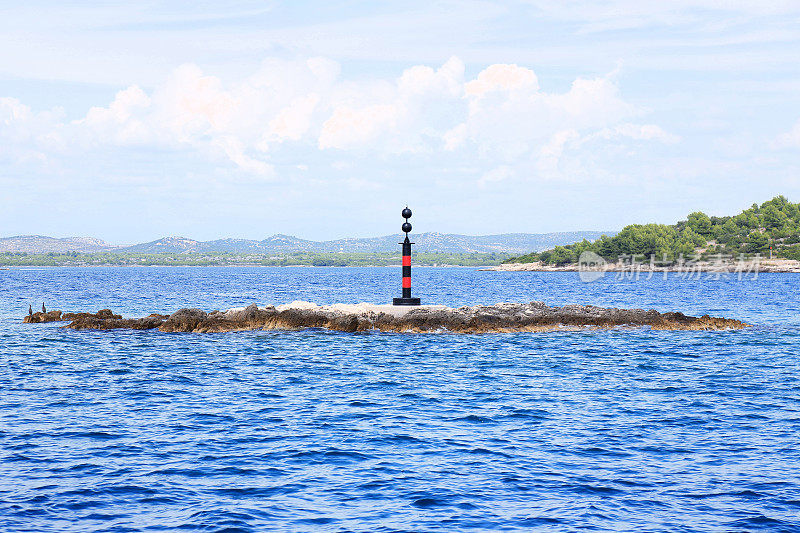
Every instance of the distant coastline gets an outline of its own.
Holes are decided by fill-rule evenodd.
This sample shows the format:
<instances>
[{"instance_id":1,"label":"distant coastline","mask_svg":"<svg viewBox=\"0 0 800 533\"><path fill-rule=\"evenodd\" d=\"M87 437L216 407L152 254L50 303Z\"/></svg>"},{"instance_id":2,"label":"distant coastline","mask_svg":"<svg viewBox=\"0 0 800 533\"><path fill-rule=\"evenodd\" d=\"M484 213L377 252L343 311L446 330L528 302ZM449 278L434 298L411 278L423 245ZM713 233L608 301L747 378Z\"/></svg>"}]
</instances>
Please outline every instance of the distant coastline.
<instances>
[{"instance_id":1,"label":"distant coastline","mask_svg":"<svg viewBox=\"0 0 800 533\"><path fill-rule=\"evenodd\" d=\"M163 268L188 267L193 268L401 268L401 264L382 265L372 264L322 266L318 265L293 264L287 265L267 265L255 263L243 263L241 264L210 264L206 265L186 264L172 264L168 265L158 264L146 265L128 264L124 265L114 264L99 264L83 265L79 264L61 265L26 265L0 266L0 270L24 269L89 268ZM435 265L421 264L414 267L437 268L472 269L487 271L494 270L496 265L471 265L439 264Z\"/></svg>"},{"instance_id":2,"label":"distant coastline","mask_svg":"<svg viewBox=\"0 0 800 533\"><path fill-rule=\"evenodd\" d=\"M609 268L629 269L634 262L636 269L678 271L689 266L696 269L713 271L715 267L724 268L726 263L738 263L756 257L762 262L764 258L800 261L800 204L791 203L785 196L777 196L759 205L755 204L734 216L710 216L700 211L691 213L685 219L669 225L651 223L628 225L614 236L603 236L594 241L585 240L539 252L536 251L504 261L511 264L522 263L539 264L528 269L544 270L546 265L574 270L577 264L583 262L586 255L592 256L591 262L601 262ZM765 271L795 272L795 263L764 263ZM524 270L524 267L512 267L511 270Z\"/></svg>"},{"instance_id":3,"label":"distant coastline","mask_svg":"<svg viewBox=\"0 0 800 533\"><path fill-rule=\"evenodd\" d=\"M608 263L598 270L609 272L628 272L653 273L664 272L689 274L694 272L711 273L736 273L737 269L742 270L742 266L732 261L722 263L711 261L698 261L689 263L652 267L647 263L633 265L629 263ZM578 263L572 263L561 265L555 265L539 261L527 263L506 263L499 265L486 267L481 270L489 271L516 272L584 272L596 269L590 269ZM785 259L761 259L757 261L757 267L754 259L750 258L746 268L750 271L756 271L760 273L800 273L800 261Z\"/></svg>"},{"instance_id":4,"label":"distant coastline","mask_svg":"<svg viewBox=\"0 0 800 533\"><path fill-rule=\"evenodd\" d=\"M83 254L73 252L64 254L49 253L45 254L11 253L0 253L0 268L48 267L158 267L183 266L282 267L400 267L402 259L399 253L323 253L257 254L208 253L197 254L187 253L159 253L155 254L133 253L111 253L107 252ZM439 267L486 267L499 265L512 255L507 253L422 253L413 255L414 266Z\"/></svg>"},{"instance_id":5,"label":"distant coastline","mask_svg":"<svg viewBox=\"0 0 800 533\"><path fill-rule=\"evenodd\" d=\"M288 235L276 234L261 240L227 238L208 241L200 241L184 237L166 237L153 241L127 246L115 246L97 238L85 237L73 237L57 238L39 235L20 235L0 238L0 253L57 254L77 253L82 254L104 253L123 254L218 254L283 255L296 253L315 254L343 253L347 254L382 253L393 253L398 251L398 235L363 238L345 238L327 241L313 241ZM510 233L478 236L429 232L414 234L415 253L504 253L510 256L567 244L582 239L595 240L605 233L613 236L616 232L583 231L545 233Z\"/></svg>"}]
</instances>

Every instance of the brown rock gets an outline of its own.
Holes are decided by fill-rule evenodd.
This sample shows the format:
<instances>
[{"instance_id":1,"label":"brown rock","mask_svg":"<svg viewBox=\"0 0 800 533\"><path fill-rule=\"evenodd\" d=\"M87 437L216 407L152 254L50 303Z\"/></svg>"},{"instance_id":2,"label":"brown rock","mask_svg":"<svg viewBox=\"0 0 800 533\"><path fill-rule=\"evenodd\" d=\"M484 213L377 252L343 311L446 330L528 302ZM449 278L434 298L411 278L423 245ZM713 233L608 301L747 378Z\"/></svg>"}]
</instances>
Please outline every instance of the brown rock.
<instances>
[{"instance_id":1,"label":"brown rock","mask_svg":"<svg viewBox=\"0 0 800 533\"><path fill-rule=\"evenodd\" d=\"M62 316L62 312L58 310L52 310L54 311L42 312L38 312L31 314L27 315L23 320L24 323L40 323L55 322L65 320Z\"/></svg>"},{"instance_id":2,"label":"brown rock","mask_svg":"<svg viewBox=\"0 0 800 533\"><path fill-rule=\"evenodd\" d=\"M77 313L67 312L62 316L62 320L67 321L73 321L80 318L110 319L122 319L122 316L114 314L110 309L103 309L94 314L85 312L81 313Z\"/></svg>"},{"instance_id":3,"label":"brown rock","mask_svg":"<svg viewBox=\"0 0 800 533\"><path fill-rule=\"evenodd\" d=\"M360 332L372 330L400 332L427 332L446 331L458 333L521 332L545 331L560 329L630 327L648 327L658 330L715 330L744 328L748 325L737 320L706 316L693 317L677 312L660 313L654 310L603 308L594 306L568 305L561 307L550 307L540 301L526 304L512 303L457 308L415 308L399 314L385 308L369 307L350 312L324 307L292 307L279 311L273 306L260 309L254 304L242 309L207 313L199 309L182 309L170 315L153 314L145 318L125 319L107 309L94 313L36 313L24 319L26 323L35 323L62 320L71 320L67 328L104 330L123 328L140 330L157 328L163 332L221 332L260 329L296 330L310 328L323 328L346 332Z\"/></svg>"},{"instance_id":4,"label":"brown rock","mask_svg":"<svg viewBox=\"0 0 800 533\"><path fill-rule=\"evenodd\" d=\"M202 322L207 319L208 315L206 312L195 308L185 308L177 311L168 317L166 321L159 326L160 331L169 332L192 332Z\"/></svg>"}]
</instances>

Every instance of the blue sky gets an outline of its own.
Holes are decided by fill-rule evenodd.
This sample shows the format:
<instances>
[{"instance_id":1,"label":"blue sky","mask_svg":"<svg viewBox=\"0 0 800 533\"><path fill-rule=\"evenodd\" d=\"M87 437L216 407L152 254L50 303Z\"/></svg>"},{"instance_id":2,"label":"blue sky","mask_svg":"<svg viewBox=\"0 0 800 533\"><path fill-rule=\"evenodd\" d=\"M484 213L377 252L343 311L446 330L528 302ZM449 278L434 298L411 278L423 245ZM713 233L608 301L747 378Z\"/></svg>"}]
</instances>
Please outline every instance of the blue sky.
<instances>
[{"instance_id":1,"label":"blue sky","mask_svg":"<svg viewBox=\"0 0 800 533\"><path fill-rule=\"evenodd\" d=\"M134 243L172 234L206 240L228 236L259 239L278 232L316 239L380 235L399 231L399 211L407 202L414 210L415 230L476 234L618 228L633 222L673 222L695 210L726 215L781 193L800 203L800 2L710 1L655 2L626 0L530 2L231 2L146 2L99 6L34 1L2 8L0 35L0 234L91 235L116 243Z\"/></svg>"}]
</instances>

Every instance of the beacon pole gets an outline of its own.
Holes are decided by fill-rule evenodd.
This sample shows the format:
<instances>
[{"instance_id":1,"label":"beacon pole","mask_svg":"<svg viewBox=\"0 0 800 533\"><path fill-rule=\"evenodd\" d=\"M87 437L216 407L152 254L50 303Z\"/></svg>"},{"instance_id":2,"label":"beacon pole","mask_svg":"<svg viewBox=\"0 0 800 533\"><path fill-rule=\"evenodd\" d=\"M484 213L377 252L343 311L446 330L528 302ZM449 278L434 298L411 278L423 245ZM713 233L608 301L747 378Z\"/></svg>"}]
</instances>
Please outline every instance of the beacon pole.
<instances>
[{"instance_id":1,"label":"beacon pole","mask_svg":"<svg viewBox=\"0 0 800 533\"><path fill-rule=\"evenodd\" d=\"M393 299L393 305L420 305L420 298L415 298L411 297L411 246L413 243L409 240L408 233L412 230L412 226L408 220L412 215L412 211L406 206L402 212L402 216L406 219L402 226L402 230L406 235L404 241L401 243L402 247L402 297Z\"/></svg>"}]
</instances>

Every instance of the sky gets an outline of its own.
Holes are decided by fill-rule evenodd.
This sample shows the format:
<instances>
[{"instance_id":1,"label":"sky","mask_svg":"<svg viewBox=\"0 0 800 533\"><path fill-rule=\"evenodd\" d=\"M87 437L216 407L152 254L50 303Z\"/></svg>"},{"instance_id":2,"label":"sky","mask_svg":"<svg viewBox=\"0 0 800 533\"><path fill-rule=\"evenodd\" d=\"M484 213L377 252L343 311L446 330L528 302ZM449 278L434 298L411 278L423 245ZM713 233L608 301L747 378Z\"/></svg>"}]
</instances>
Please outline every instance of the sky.
<instances>
[{"instance_id":1,"label":"sky","mask_svg":"<svg viewBox=\"0 0 800 533\"><path fill-rule=\"evenodd\" d=\"M713 215L731 214L780 194L800 203L800 1L749 1L536 0L500 2L308 2L96 2L0 2L0 235L94 236L115 244L132 244L174 234L202 240L228 237L262 239L277 232L316 240L400 233L402 207L412 207L414 230L469 234L619 229L630 223L674 223L697 209Z\"/></svg>"}]
</instances>

